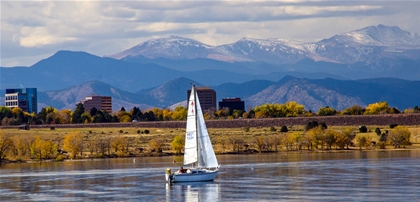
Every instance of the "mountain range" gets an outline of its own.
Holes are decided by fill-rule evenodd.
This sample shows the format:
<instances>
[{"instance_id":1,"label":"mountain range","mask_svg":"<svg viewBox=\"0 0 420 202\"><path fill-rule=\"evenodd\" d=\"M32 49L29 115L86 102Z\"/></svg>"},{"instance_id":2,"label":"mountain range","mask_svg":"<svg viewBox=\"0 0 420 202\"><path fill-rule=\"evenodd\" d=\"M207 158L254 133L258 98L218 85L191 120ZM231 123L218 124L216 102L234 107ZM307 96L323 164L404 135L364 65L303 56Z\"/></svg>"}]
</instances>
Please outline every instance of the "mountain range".
<instances>
[{"instance_id":1,"label":"mountain range","mask_svg":"<svg viewBox=\"0 0 420 202\"><path fill-rule=\"evenodd\" d=\"M124 51L106 56L100 57L85 52L61 50L29 67L15 67L9 68L1 67L0 84L3 90L7 88L38 87L40 107L51 105L59 109L66 108L73 109L77 102L92 94L109 95L113 96L113 107L115 111L123 106L128 109L138 105L141 109L153 107L169 107L186 101L186 91L192 83L209 86L216 90L218 101L226 97L240 97L245 101L247 106L254 106L266 103L283 103L289 101L295 101L305 105L307 109L316 111L319 107L330 106L336 109L344 109L355 104L363 106L378 101L387 101L391 106L403 109L419 105L420 51L420 36L403 30L395 26L377 25L339 34L317 42L308 43L285 39L260 39L244 38L234 43L217 46L206 45L198 41L177 36L149 40Z\"/></svg>"}]
</instances>

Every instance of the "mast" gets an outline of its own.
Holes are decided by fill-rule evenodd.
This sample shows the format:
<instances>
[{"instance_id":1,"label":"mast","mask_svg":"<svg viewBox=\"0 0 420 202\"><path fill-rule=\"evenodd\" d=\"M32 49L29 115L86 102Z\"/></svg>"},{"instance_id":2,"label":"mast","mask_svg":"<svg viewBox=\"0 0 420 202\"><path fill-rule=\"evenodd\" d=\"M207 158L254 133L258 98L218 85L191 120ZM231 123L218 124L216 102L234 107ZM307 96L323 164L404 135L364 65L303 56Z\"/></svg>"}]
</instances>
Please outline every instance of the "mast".
<instances>
[{"instance_id":1,"label":"mast","mask_svg":"<svg viewBox=\"0 0 420 202\"><path fill-rule=\"evenodd\" d=\"M191 84L193 85L194 95L194 110L195 116L194 114L195 120L196 136L196 142L197 148L196 146L197 158L197 167L198 167L200 159L198 158L200 157L199 152L199 148L198 139L199 135L198 134L199 132L198 127L197 110L197 94L195 86L195 84Z\"/></svg>"}]
</instances>

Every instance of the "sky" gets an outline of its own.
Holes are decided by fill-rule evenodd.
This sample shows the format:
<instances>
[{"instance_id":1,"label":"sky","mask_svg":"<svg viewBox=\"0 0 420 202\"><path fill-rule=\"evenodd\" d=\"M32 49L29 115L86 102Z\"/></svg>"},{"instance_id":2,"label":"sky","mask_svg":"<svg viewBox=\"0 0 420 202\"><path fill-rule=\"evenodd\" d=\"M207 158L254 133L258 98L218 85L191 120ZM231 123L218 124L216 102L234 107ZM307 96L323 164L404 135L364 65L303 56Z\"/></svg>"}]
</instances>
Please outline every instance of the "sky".
<instances>
[{"instance_id":1,"label":"sky","mask_svg":"<svg viewBox=\"0 0 420 202\"><path fill-rule=\"evenodd\" d=\"M336 34L352 31L369 26L382 24L390 26L397 26L406 31L413 33L420 33L420 16L418 9L420 5L420 1L343 1L339 0L331 1L297 1L293 0L279 1L248 1L244 0L230 1L128 1L121 0L97 1L80 0L68 1L39 1L1 0L1 20L0 35L1 41L0 66L4 67L25 66L30 66L41 60L49 57L60 50L84 51L99 56L111 55L130 48L147 40L175 35L196 40L212 46L234 43L244 37L261 39L276 38L289 39L306 42L314 42L331 37Z\"/></svg>"}]
</instances>

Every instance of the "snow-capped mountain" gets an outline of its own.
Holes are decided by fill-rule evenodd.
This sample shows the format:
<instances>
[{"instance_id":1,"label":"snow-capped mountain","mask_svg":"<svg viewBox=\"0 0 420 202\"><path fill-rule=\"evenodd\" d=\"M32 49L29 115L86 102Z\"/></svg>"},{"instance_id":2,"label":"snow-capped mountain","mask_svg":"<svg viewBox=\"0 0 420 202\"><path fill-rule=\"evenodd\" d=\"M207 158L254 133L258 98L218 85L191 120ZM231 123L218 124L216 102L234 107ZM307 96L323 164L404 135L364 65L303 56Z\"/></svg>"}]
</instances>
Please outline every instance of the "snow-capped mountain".
<instances>
[{"instance_id":1,"label":"snow-capped mountain","mask_svg":"<svg viewBox=\"0 0 420 202\"><path fill-rule=\"evenodd\" d=\"M185 59L206 58L222 61L233 62L239 61L262 62L274 64L293 64L305 58L309 58L315 61L322 61L349 64L360 62L371 62L380 58L395 57L395 53L400 57L420 59L420 36L403 30L396 26L391 26L380 25L376 26L371 26L345 33L338 34L330 38L315 42L307 43L286 39L261 39L243 38L235 43L217 46L213 46L207 45L195 40L174 36L163 38L149 40L122 52L109 56L116 59L121 59L129 57L164 58L179 60Z\"/></svg>"},{"instance_id":2,"label":"snow-capped mountain","mask_svg":"<svg viewBox=\"0 0 420 202\"><path fill-rule=\"evenodd\" d=\"M172 36L165 38L161 38L149 40L122 52L116 54L109 57L117 59L121 59L127 57L134 57L140 55L150 58L160 58L158 57L173 59L184 59L201 58L205 58L209 55L214 53L214 47L207 45L195 40L181 37L177 36Z\"/></svg>"},{"instance_id":3,"label":"snow-capped mountain","mask_svg":"<svg viewBox=\"0 0 420 202\"><path fill-rule=\"evenodd\" d=\"M347 64L350 64L358 62L368 62L376 60L378 58L394 57L397 53L399 57L412 57L413 53L413 50L418 50L414 52L420 51L420 36L417 34L412 34L397 27L396 26L392 27L381 25L376 26L371 26L346 33L338 34L328 39L324 39L316 44L315 53L324 58L328 58L334 61Z\"/></svg>"}]
</instances>

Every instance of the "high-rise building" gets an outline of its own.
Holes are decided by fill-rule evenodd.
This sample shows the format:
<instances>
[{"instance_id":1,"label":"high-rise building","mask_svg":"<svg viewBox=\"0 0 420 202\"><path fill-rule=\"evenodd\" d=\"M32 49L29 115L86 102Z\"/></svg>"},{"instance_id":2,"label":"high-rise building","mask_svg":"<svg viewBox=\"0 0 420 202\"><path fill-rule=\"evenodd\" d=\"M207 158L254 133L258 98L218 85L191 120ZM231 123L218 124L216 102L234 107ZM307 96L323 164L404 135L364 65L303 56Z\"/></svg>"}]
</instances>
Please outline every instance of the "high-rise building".
<instances>
[{"instance_id":1,"label":"high-rise building","mask_svg":"<svg viewBox=\"0 0 420 202\"><path fill-rule=\"evenodd\" d=\"M223 98L221 102L219 102L219 110L224 108L228 108L234 110L240 110L244 111L245 109L245 104L243 100L242 102L240 98L225 98L224 100Z\"/></svg>"},{"instance_id":2,"label":"high-rise building","mask_svg":"<svg viewBox=\"0 0 420 202\"><path fill-rule=\"evenodd\" d=\"M11 108L19 107L20 108L24 111L30 113L38 113L37 108L37 88L26 88L22 89L6 89L5 100L5 106Z\"/></svg>"},{"instance_id":3,"label":"high-rise building","mask_svg":"<svg viewBox=\"0 0 420 202\"><path fill-rule=\"evenodd\" d=\"M85 108L85 111L90 112L90 111L94 106L98 111L103 110L107 111L108 114L112 113L112 97L110 96L103 96L97 95L93 95L91 96L87 96L84 101L83 99L80 103L82 103L84 108Z\"/></svg>"},{"instance_id":4,"label":"high-rise building","mask_svg":"<svg viewBox=\"0 0 420 202\"><path fill-rule=\"evenodd\" d=\"M199 100L202 110L207 110L212 109L216 110L216 91L212 89L209 88L211 87L196 87L196 89L198 96ZM191 92L191 90L188 90L187 93L187 100L189 99Z\"/></svg>"}]
</instances>

